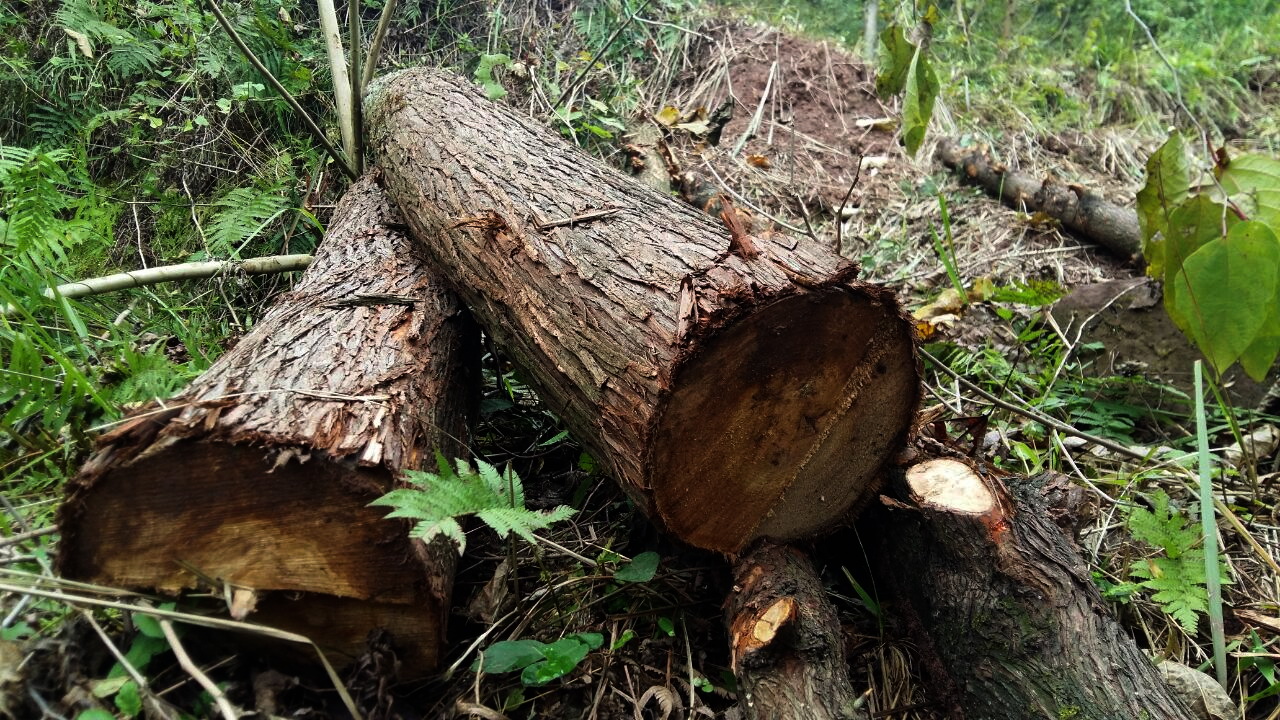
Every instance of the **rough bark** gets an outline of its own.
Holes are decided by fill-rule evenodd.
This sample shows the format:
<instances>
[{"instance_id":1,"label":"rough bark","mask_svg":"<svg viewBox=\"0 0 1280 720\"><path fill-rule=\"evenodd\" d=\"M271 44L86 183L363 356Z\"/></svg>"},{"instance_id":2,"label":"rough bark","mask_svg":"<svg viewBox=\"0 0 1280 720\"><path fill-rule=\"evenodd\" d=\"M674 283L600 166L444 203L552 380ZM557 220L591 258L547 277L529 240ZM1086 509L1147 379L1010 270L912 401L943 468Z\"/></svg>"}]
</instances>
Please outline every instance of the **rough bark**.
<instances>
[{"instance_id":1,"label":"rough bark","mask_svg":"<svg viewBox=\"0 0 1280 720\"><path fill-rule=\"evenodd\" d=\"M913 630L918 644L932 664L933 678L950 717L1013 720L1074 718L1078 720L1189 719L1195 716L1170 693L1157 668L1109 614L1076 547L1051 519L1044 478L1023 479L1013 494L992 474L980 474L968 463L952 459L932 459L912 466L892 480L881 521L877 574L894 594L898 612Z\"/></svg>"},{"instance_id":2,"label":"rough bark","mask_svg":"<svg viewBox=\"0 0 1280 720\"><path fill-rule=\"evenodd\" d=\"M460 452L468 405L467 341L471 333L462 307L426 271L398 216L373 178L356 183L340 203L315 260L294 290L281 297L257 326L184 391L137 414L104 436L72 484L61 512L60 569L66 577L171 594L216 582L241 591L232 614L303 633L342 656L358 655L370 630L383 626L395 635L409 674L431 669L439 653L456 560L453 550L409 541L406 524L384 520L385 510L366 506L390 488L396 473L432 462L434 449L451 456Z\"/></svg>"},{"instance_id":3,"label":"rough bark","mask_svg":"<svg viewBox=\"0 0 1280 720\"><path fill-rule=\"evenodd\" d=\"M1043 213L1061 222L1064 227L1107 248L1112 253L1128 261L1140 263L1142 255L1142 237L1136 213L1132 208L1122 207L1109 202L1096 193L1077 185L1057 182L1050 178L1040 180L1023 173L1011 171L1003 164L992 161L983 148L962 148L953 141L944 138L938 145L936 157L948 167L961 173L970 181L1013 208Z\"/></svg>"},{"instance_id":4,"label":"rough bark","mask_svg":"<svg viewBox=\"0 0 1280 720\"><path fill-rule=\"evenodd\" d=\"M726 620L730 635L732 667L737 678L742 710L748 719L830 720L869 717L866 711L857 709L844 652L844 642L835 608L826 597L825 590L809 559L795 549L764 541L737 560L734 567L734 590L727 603Z\"/></svg>"},{"instance_id":5,"label":"rough bark","mask_svg":"<svg viewBox=\"0 0 1280 720\"><path fill-rule=\"evenodd\" d=\"M839 524L874 488L880 465L906 436L918 401L918 371L910 329L890 291L855 281L856 267L809 242L777 236L738 238L703 214L651 190L588 157L532 120L486 100L466 81L439 71L421 69L395 74L377 82L366 100L371 148L386 172L388 189L443 278L448 278L546 402L652 518L692 545L732 553L757 537L802 538Z\"/></svg>"}]
</instances>

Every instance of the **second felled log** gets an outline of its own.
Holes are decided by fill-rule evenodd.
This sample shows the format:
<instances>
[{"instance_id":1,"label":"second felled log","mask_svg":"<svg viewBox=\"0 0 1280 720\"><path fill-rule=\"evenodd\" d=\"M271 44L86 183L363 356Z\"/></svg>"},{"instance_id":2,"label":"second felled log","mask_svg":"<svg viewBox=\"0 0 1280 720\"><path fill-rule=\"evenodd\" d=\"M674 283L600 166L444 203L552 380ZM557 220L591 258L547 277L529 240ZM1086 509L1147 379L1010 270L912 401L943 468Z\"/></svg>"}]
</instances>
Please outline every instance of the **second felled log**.
<instances>
[{"instance_id":1,"label":"second felled log","mask_svg":"<svg viewBox=\"0 0 1280 720\"><path fill-rule=\"evenodd\" d=\"M441 276L448 279L546 402L646 511L679 538L699 547L734 553L756 538L801 539L837 525L874 490L879 468L906 436L918 403L918 371L911 329L891 292L856 280L856 267L813 242L772 235L751 238L663 195L590 158L533 120L489 101L466 81L442 71L416 69L383 78L365 99L370 145L386 175L387 188Z\"/></svg>"},{"instance_id":2,"label":"second felled log","mask_svg":"<svg viewBox=\"0 0 1280 720\"><path fill-rule=\"evenodd\" d=\"M384 520L385 510L367 505L391 488L397 473L432 463L434 450L460 456L473 385L471 343L473 328L457 300L428 273L378 183L368 177L352 186L339 204L315 260L294 290L281 297L254 329L184 391L131 418L103 437L73 482L61 511L59 569L68 578L168 594L199 588L225 591L231 616L305 634L342 663L362 653L368 633L381 627L393 633L407 677L431 671L440 655L457 557L450 547L410 540L405 522Z\"/></svg>"}]
</instances>

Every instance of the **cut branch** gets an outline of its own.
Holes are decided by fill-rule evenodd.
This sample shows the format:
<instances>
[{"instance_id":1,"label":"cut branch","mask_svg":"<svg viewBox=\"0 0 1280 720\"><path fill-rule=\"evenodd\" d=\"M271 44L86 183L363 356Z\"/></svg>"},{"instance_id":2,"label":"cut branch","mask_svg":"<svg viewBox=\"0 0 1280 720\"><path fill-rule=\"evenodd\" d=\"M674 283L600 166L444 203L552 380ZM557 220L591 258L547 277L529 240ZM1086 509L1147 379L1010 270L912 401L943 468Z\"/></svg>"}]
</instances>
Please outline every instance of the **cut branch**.
<instances>
[{"instance_id":1,"label":"cut branch","mask_svg":"<svg viewBox=\"0 0 1280 720\"><path fill-rule=\"evenodd\" d=\"M865 710L859 712L850 681L839 619L811 562L797 550L765 541L737 560L734 566L734 591L726 604L726 621L729 629L732 664L747 719L791 718L797 720L830 720L868 717Z\"/></svg>"},{"instance_id":2,"label":"cut branch","mask_svg":"<svg viewBox=\"0 0 1280 720\"><path fill-rule=\"evenodd\" d=\"M860 535L881 538L875 555L881 587L889 586L928 663L938 668L933 679L950 716L999 720L1056 720L1060 718L1156 718L1189 720L1194 716L1168 689L1156 667L1110 615L1078 551L1051 517L1075 518L1080 490L1051 478L1022 479L1011 493L999 479L956 459L941 458L917 463L891 481L885 509L875 517L880 526ZM1049 495L1067 499L1066 507L1050 507Z\"/></svg>"},{"instance_id":3,"label":"cut branch","mask_svg":"<svg viewBox=\"0 0 1280 720\"><path fill-rule=\"evenodd\" d=\"M1097 194L1080 186L1061 183L1049 178L1038 180L1028 175L1010 170L1001 163L993 162L982 148L962 148L950 139L944 139L937 145L936 158L1009 206L1016 209L1043 213L1061 222L1064 227L1103 246L1116 255L1128 261L1140 262L1142 255L1142 237L1136 211L1110 203Z\"/></svg>"},{"instance_id":4,"label":"cut branch","mask_svg":"<svg viewBox=\"0 0 1280 720\"><path fill-rule=\"evenodd\" d=\"M305 254L296 254L253 258L241 261L206 261L148 268L62 284L44 291L43 296L52 299L57 297L76 298L104 294L121 290L173 281L211 278L223 275L243 274L250 275L279 273L304 270L311 264L313 256ZM2 312L7 316L17 312L16 307L6 306Z\"/></svg>"}]
</instances>

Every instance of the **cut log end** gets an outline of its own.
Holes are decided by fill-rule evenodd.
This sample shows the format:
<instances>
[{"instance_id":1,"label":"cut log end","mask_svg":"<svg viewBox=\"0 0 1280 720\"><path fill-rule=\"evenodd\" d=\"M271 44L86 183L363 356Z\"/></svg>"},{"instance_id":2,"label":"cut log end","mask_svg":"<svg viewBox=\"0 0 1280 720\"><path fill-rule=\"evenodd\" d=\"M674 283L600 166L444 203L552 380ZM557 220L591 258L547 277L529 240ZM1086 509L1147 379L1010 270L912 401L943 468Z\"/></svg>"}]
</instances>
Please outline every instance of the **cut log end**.
<instances>
[{"instance_id":1,"label":"cut log end","mask_svg":"<svg viewBox=\"0 0 1280 720\"><path fill-rule=\"evenodd\" d=\"M940 509L958 513L978 514L988 512L996 508L996 498L984 481L969 465L951 458L936 458L915 465L907 470L905 479L914 498L921 503L926 503Z\"/></svg>"},{"instance_id":2,"label":"cut log end","mask_svg":"<svg viewBox=\"0 0 1280 720\"><path fill-rule=\"evenodd\" d=\"M734 553L755 539L766 536L785 541L807 538L836 526L877 488L879 471L909 429L917 403L918 375L912 339L895 306L872 292L843 286L781 299L715 337L680 370L658 426L653 476L656 507L671 531L694 546Z\"/></svg>"},{"instance_id":3,"label":"cut log end","mask_svg":"<svg viewBox=\"0 0 1280 720\"><path fill-rule=\"evenodd\" d=\"M410 672L434 667L448 597L433 591L426 572L407 581L405 569L414 565L415 550L402 523L385 521L381 509L366 507L391 481L384 469L352 470L321 455L276 464L277 451L240 445L176 440L100 477L76 502L79 519L63 550L65 575L121 587L144 587L169 594L200 588L242 599L251 590L253 607L242 608L243 619L324 638L325 648L351 660L363 650L368 629L381 626L394 632Z\"/></svg>"}]
</instances>

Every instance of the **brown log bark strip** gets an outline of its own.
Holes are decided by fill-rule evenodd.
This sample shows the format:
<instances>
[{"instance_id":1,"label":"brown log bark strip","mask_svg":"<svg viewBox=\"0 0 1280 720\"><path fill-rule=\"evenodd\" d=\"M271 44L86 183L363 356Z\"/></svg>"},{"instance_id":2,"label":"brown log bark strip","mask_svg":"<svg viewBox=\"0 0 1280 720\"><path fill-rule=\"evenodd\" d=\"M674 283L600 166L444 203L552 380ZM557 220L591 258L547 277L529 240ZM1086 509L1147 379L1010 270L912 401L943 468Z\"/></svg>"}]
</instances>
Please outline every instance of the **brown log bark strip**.
<instances>
[{"instance_id":1,"label":"brown log bark strip","mask_svg":"<svg viewBox=\"0 0 1280 720\"><path fill-rule=\"evenodd\" d=\"M934 155L948 167L963 174L967 180L983 188L988 194L998 197L1008 206L1033 212L1042 212L1058 220L1068 229L1101 245L1117 256L1132 262L1140 262L1142 255L1142 236L1136 212L1131 208L1118 206L1105 200L1099 195L1080 186L1064 184L1050 179L1038 180L1026 174L1008 170L1003 164L992 161L984 148L962 148L952 140L942 139Z\"/></svg>"},{"instance_id":2,"label":"brown log bark strip","mask_svg":"<svg viewBox=\"0 0 1280 720\"><path fill-rule=\"evenodd\" d=\"M60 568L65 577L173 594L214 580L241 589L242 613L256 600L256 610L245 619L294 630L343 655L358 655L370 630L383 626L395 635L409 674L431 669L440 649L456 561L453 550L409 541L406 524L384 520L385 510L366 506L389 488L396 473L432 462L435 448L451 456L460 453L469 403L465 343L471 334L462 307L426 271L396 212L372 177L354 184L338 207L315 260L294 290L281 297L257 326L182 393L130 419L105 436L73 482L61 513Z\"/></svg>"},{"instance_id":3,"label":"brown log bark strip","mask_svg":"<svg viewBox=\"0 0 1280 720\"><path fill-rule=\"evenodd\" d=\"M1054 720L1189 719L1195 716L1169 692L1156 667L1110 615L1077 549L1051 518L1042 478L1022 479L1013 494L994 476L978 474L967 462L946 458L923 461L895 475L880 520L877 574L896 596L899 611L916 629L918 643L945 676L933 678L943 690L952 717L991 720Z\"/></svg>"},{"instance_id":4,"label":"brown log bark strip","mask_svg":"<svg viewBox=\"0 0 1280 720\"><path fill-rule=\"evenodd\" d=\"M734 565L734 590L727 604L726 619L730 635L732 666L738 681L740 707L748 719L833 720L869 717L866 711L855 708L856 700L850 681L839 619L810 560L796 549L764 541L739 558Z\"/></svg>"},{"instance_id":5,"label":"brown log bark strip","mask_svg":"<svg viewBox=\"0 0 1280 720\"><path fill-rule=\"evenodd\" d=\"M387 187L442 276L448 278L546 402L652 518L690 544L731 553L758 537L801 538L837 525L874 488L879 467L905 437L918 402L918 373L911 331L890 291L855 281L856 267L811 243L756 237L754 259L731 254L729 230L699 212L653 191L590 158L534 121L486 100L466 81L443 72L419 69L387 76L371 90L367 102L370 146L387 174ZM618 211L606 218L542 229L548 222L608 208Z\"/></svg>"}]
</instances>

